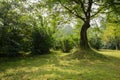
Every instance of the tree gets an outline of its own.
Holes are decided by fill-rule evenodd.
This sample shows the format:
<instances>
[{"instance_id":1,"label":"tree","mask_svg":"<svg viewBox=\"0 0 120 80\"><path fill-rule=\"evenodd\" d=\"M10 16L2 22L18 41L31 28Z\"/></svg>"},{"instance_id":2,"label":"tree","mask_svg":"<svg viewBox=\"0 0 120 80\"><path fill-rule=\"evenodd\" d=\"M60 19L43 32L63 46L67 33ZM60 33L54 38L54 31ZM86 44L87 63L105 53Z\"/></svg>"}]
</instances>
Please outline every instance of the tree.
<instances>
[{"instance_id":1,"label":"tree","mask_svg":"<svg viewBox=\"0 0 120 80\"><path fill-rule=\"evenodd\" d=\"M119 17L120 13L120 1L116 0L112 0L114 1L110 0L112 1L108 3L111 4L110 8L111 12L108 14L107 15L107 21L106 25L107 27L103 35L103 39L105 43L107 48L115 49L117 49L115 50L120 49L120 32L119 34L120 30L120 15Z\"/></svg>"},{"instance_id":2,"label":"tree","mask_svg":"<svg viewBox=\"0 0 120 80\"><path fill-rule=\"evenodd\" d=\"M0 11L1 11L0 14L0 20L1 24L0 29L1 34L0 37L0 49L1 53L12 54L17 53L19 48L20 48L19 43L21 40L20 31L20 27L18 30L18 19L22 16L18 14L17 13L15 10L16 9L11 6L14 6L15 8L16 5L6 0L7 1L0 1L0 6L1 4Z\"/></svg>"},{"instance_id":3,"label":"tree","mask_svg":"<svg viewBox=\"0 0 120 80\"><path fill-rule=\"evenodd\" d=\"M90 23L91 19L99 13L106 11L104 12L109 12L104 10L106 9L105 8L107 8L108 11L109 9L108 9L109 7L107 6L110 6L114 4L114 5L118 3L119 2L115 2L115 0L50 0L53 2L57 2L55 1L59 2L57 3L64 7L68 12L69 10L69 13L74 15L76 17L82 20L83 22L83 24L81 28L80 35L80 46L82 49L86 49L85 50L90 48L88 43L87 32L87 31L90 27Z\"/></svg>"},{"instance_id":4,"label":"tree","mask_svg":"<svg viewBox=\"0 0 120 80\"><path fill-rule=\"evenodd\" d=\"M120 18L118 14L118 11L116 15L114 15L116 12L117 11L113 12L108 15L107 16L107 21L106 25L107 27L102 37L104 38L102 38L105 43L104 43L106 47L106 48L117 49L115 50L120 49L120 32L119 34L120 30L120 25L119 21L120 23Z\"/></svg>"},{"instance_id":5,"label":"tree","mask_svg":"<svg viewBox=\"0 0 120 80\"><path fill-rule=\"evenodd\" d=\"M120 26L119 28L120 24L112 23L107 23L107 27L102 37L102 39L104 42L105 48L114 49L118 50L119 48L120 50L120 32L119 34L120 30Z\"/></svg>"},{"instance_id":6,"label":"tree","mask_svg":"<svg viewBox=\"0 0 120 80\"><path fill-rule=\"evenodd\" d=\"M1 4L0 11L0 53L2 53L4 55L19 55L16 53L19 53L21 51L29 51L30 49L31 43L30 45L31 40L30 38L32 29L32 25L30 24L33 24L34 20L33 16L29 15L28 10L25 11L27 12L24 12L25 8L24 9L22 4L23 2L15 0L9 1L11 0L3 0L1 1L0 2L0 6Z\"/></svg>"}]
</instances>

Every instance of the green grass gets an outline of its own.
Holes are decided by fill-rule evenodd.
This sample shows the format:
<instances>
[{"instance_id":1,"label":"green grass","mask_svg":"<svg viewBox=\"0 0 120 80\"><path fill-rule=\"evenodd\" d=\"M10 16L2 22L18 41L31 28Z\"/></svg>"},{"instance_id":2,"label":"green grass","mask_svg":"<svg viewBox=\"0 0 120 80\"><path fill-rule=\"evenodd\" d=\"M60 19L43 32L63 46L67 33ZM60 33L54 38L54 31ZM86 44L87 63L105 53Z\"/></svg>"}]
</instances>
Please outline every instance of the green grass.
<instances>
[{"instance_id":1,"label":"green grass","mask_svg":"<svg viewBox=\"0 0 120 80\"><path fill-rule=\"evenodd\" d=\"M120 80L120 51L106 50L100 50L102 51L97 51L100 53L106 56L107 56L107 58L103 58L99 59L93 57L93 59L89 58L81 58L83 59L76 58L72 58L69 53L62 53L58 51L54 51L53 53L46 55L35 56L31 57L27 57L11 58L0 59L0 80ZM94 56L93 54L92 56Z\"/></svg>"}]
</instances>

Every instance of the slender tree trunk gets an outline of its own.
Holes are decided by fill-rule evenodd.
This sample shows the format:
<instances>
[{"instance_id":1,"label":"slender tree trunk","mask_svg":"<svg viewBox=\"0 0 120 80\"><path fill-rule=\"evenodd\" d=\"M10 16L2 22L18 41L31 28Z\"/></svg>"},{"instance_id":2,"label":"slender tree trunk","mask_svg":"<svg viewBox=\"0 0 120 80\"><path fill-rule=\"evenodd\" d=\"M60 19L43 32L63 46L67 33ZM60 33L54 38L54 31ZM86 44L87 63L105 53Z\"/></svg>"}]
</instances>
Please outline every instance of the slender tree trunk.
<instances>
[{"instance_id":1,"label":"slender tree trunk","mask_svg":"<svg viewBox=\"0 0 120 80\"><path fill-rule=\"evenodd\" d=\"M88 43L87 32L87 31L90 26L90 21L86 21L86 23L85 21L81 29L80 34L80 48L82 49L86 49L84 50L90 49L90 47Z\"/></svg>"}]
</instances>

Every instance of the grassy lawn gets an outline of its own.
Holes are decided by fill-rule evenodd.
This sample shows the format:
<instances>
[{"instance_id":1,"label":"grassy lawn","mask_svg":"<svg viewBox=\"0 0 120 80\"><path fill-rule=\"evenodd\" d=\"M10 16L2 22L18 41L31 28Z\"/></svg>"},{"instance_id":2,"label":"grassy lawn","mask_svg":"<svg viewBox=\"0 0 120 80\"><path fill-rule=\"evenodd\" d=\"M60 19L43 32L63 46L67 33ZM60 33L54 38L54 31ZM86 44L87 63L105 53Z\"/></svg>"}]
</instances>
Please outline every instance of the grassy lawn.
<instances>
[{"instance_id":1,"label":"grassy lawn","mask_svg":"<svg viewBox=\"0 0 120 80\"><path fill-rule=\"evenodd\" d=\"M98 52L108 57L107 59L102 59L104 60L98 59L93 60L89 59L65 59L64 60L65 56L69 55L69 53L62 53L58 51L56 51L50 54L46 55L37 56L31 57L27 57L13 58L9 59L7 58L3 60L4 59L0 59L0 80L120 80L120 51L106 50L105 50L98 51Z\"/></svg>"}]
</instances>

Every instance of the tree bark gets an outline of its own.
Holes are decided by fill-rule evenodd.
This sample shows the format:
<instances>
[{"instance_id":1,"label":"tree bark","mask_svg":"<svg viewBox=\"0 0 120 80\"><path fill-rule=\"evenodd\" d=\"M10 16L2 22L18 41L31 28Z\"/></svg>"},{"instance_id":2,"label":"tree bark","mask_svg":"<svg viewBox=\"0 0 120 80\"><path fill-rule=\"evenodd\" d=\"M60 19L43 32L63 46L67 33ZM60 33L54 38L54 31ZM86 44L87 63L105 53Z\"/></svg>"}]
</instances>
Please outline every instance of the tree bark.
<instances>
[{"instance_id":1,"label":"tree bark","mask_svg":"<svg viewBox=\"0 0 120 80\"><path fill-rule=\"evenodd\" d=\"M88 43L87 32L87 31L90 26L90 21L88 21L84 22L84 24L82 26L80 33L80 48L85 50L90 49L90 47Z\"/></svg>"}]
</instances>

